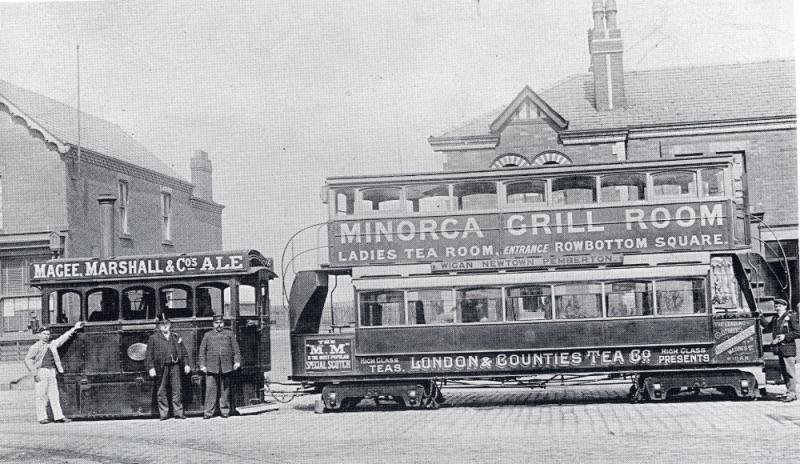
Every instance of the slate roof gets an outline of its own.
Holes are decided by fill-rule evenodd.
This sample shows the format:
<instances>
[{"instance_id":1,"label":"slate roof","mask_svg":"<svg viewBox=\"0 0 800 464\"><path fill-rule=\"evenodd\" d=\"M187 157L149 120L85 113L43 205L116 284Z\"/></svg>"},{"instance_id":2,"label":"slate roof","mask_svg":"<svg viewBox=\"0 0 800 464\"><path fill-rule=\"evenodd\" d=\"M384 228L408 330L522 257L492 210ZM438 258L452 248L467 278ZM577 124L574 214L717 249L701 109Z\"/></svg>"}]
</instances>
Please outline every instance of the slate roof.
<instances>
[{"instance_id":1,"label":"slate roof","mask_svg":"<svg viewBox=\"0 0 800 464\"><path fill-rule=\"evenodd\" d=\"M796 116L795 98L796 90L794 60L738 64L714 65L686 68L676 68L625 72L626 107L609 111L598 111L594 108L593 77L591 73L573 75L537 94L570 123L566 131L601 131L639 127L650 127L674 124L763 118L781 116ZM450 138L491 135L489 125L505 110L505 106L478 117L435 138Z\"/></svg>"},{"instance_id":2,"label":"slate roof","mask_svg":"<svg viewBox=\"0 0 800 464\"><path fill-rule=\"evenodd\" d=\"M85 149L177 179L183 180L178 174L115 124L81 111L81 147ZM0 95L5 98L25 115L62 142L77 147L77 110L70 106L39 94L16 86L4 81L0 80Z\"/></svg>"}]
</instances>

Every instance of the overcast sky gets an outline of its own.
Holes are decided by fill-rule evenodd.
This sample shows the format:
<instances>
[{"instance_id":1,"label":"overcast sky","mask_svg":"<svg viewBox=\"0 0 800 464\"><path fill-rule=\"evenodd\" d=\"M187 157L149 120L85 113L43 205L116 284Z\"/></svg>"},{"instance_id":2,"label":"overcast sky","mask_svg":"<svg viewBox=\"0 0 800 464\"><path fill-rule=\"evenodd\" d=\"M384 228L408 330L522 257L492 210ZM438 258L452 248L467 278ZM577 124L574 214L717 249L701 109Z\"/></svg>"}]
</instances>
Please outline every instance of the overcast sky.
<instances>
[{"instance_id":1,"label":"overcast sky","mask_svg":"<svg viewBox=\"0 0 800 464\"><path fill-rule=\"evenodd\" d=\"M210 2L193 0L164 2L0 3L0 78L75 106L77 99L75 45L81 48L81 109L118 124L188 180L188 161L195 149L207 150L214 165L215 200L224 204L223 235L226 249L251 247L278 258L287 238L299 228L325 219L325 210L318 197L326 176L439 170L442 160L429 148L426 138L510 102L526 84L538 91L572 74L586 72L589 62L586 31L591 27L591 0L431 0L325 2L292 0L280 2ZM794 30L792 0L618 0L618 19L624 42L624 67L628 70L793 58Z\"/></svg>"}]
</instances>

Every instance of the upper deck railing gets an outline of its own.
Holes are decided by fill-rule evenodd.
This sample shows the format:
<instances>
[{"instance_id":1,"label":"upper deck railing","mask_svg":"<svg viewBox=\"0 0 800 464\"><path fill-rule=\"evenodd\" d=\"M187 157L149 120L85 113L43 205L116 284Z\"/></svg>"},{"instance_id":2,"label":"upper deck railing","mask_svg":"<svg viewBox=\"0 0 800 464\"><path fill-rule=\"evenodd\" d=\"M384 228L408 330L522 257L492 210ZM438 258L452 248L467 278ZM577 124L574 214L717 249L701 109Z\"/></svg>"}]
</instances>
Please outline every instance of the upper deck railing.
<instances>
[{"instance_id":1,"label":"upper deck railing","mask_svg":"<svg viewBox=\"0 0 800 464\"><path fill-rule=\"evenodd\" d=\"M528 267L619 263L623 254L636 253L725 250L746 246L749 241L741 192L735 191L731 156L694 159L512 169L394 176L330 178L323 191L329 207L328 254L330 267L422 263L431 263L437 271L464 269L466 264L487 268Z\"/></svg>"}]
</instances>

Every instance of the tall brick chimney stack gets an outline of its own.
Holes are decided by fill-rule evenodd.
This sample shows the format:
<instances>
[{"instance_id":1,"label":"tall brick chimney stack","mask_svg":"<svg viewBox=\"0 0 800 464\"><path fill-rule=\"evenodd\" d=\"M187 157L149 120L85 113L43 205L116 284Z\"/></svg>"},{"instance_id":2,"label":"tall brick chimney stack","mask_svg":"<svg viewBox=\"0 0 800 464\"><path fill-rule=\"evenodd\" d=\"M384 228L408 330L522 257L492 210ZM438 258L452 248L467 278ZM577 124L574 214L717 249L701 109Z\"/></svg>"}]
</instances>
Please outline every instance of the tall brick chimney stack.
<instances>
[{"instance_id":1,"label":"tall brick chimney stack","mask_svg":"<svg viewBox=\"0 0 800 464\"><path fill-rule=\"evenodd\" d=\"M190 161L191 175L191 180L194 185L193 195L197 197L209 201L213 201L212 175L212 164L208 157L208 155L205 151L197 150Z\"/></svg>"},{"instance_id":2,"label":"tall brick chimney stack","mask_svg":"<svg viewBox=\"0 0 800 464\"><path fill-rule=\"evenodd\" d=\"M620 31L617 24L617 11L616 0L594 0L592 9L594 26L588 32L589 49L591 57L590 72L594 74L595 106L598 111L605 111L625 107L625 96L623 66L623 45Z\"/></svg>"}]
</instances>

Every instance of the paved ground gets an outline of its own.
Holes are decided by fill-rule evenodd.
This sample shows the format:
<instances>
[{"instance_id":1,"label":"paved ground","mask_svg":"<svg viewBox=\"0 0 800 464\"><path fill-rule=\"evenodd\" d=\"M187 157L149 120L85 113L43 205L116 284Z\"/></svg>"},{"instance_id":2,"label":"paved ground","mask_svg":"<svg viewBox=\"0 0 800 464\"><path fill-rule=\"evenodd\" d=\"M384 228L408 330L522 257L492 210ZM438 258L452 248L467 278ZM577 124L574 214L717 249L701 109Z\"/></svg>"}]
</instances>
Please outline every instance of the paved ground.
<instances>
[{"instance_id":1,"label":"paved ground","mask_svg":"<svg viewBox=\"0 0 800 464\"><path fill-rule=\"evenodd\" d=\"M598 462L715 463L775 461L783 457L800 455L800 402L785 404L775 401L729 401L713 393L661 403L630 404L626 401L627 385L526 390L470 389L445 390L448 400L440 410L402 410L365 401L354 411L319 415L313 413L314 396L299 397L276 411L256 416L160 422L156 420L99 421L41 425L35 422L31 391L0 391L0 462L35 463L207 463L216 462L241 463L457 463ZM273 365L275 379L282 378L289 364L280 360ZM276 332L274 348L284 344L283 335ZM783 389L770 386L771 397Z\"/></svg>"},{"instance_id":2,"label":"paved ground","mask_svg":"<svg viewBox=\"0 0 800 464\"><path fill-rule=\"evenodd\" d=\"M711 394L688 400L659 403L630 404L625 401L625 386L604 386L530 391L485 389L446 391L448 402L438 410L401 410L364 401L355 411L320 415L313 413L313 397L300 397L277 411L255 416L160 422L156 420L101 421L38 425L29 405L32 391L0 391L0 462L39 463L193 463L216 462L245 463L335 463L348 462L381 463L431 462L444 463L543 462L686 462L729 462L733 459L760 462L800 454L800 403L785 404L775 401L728 401Z\"/></svg>"}]
</instances>

